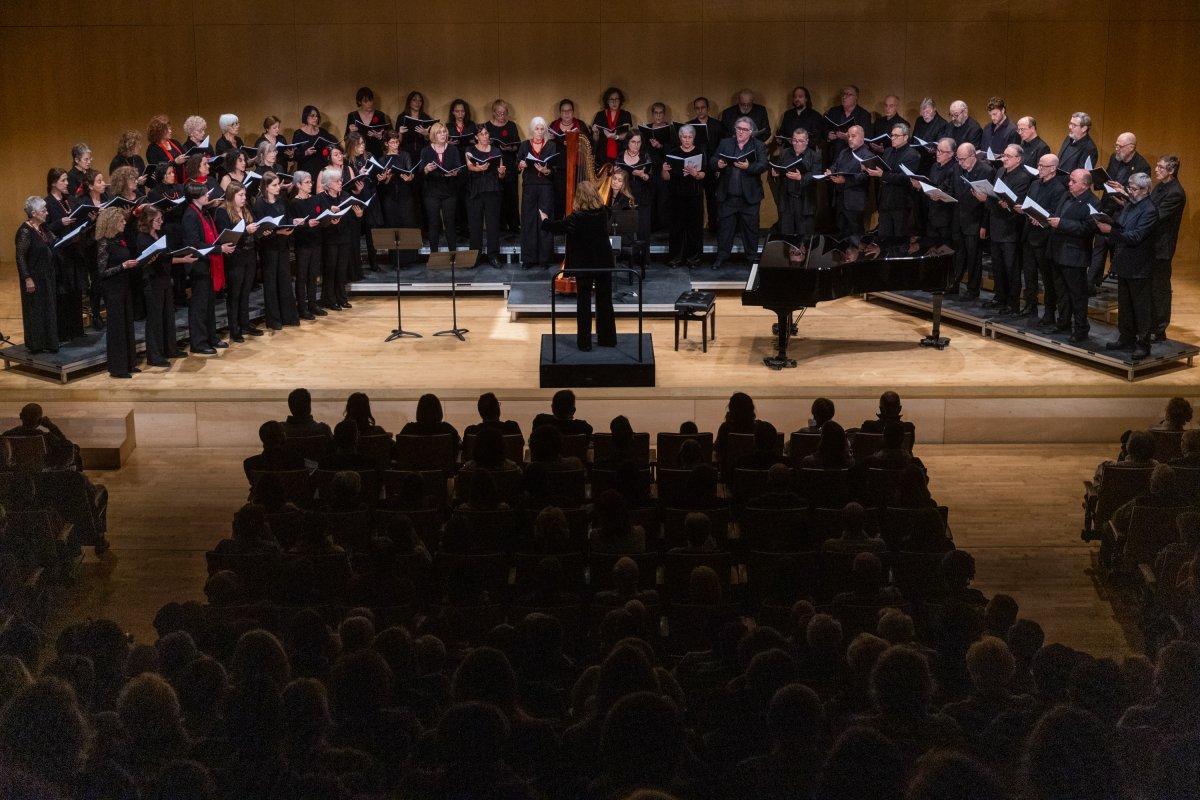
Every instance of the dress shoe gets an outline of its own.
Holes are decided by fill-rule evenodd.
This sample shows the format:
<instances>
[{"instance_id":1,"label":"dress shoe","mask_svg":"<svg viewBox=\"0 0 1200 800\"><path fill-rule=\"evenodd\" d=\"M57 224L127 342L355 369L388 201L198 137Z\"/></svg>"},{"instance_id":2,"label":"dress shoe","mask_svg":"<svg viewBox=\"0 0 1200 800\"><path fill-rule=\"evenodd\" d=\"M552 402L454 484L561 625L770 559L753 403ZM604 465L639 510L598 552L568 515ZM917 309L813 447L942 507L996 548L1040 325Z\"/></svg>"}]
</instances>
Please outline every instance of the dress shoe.
<instances>
[{"instance_id":1,"label":"dress shoe","mask_svg":"<svg viewBox=\"0 0 1200 800\"><path fill-rule=\"evenodd\" d=\"M140 368L135 367L130 369L130 373L135 374L140 374L141 372Z\"/></svg>"},{"instance_id":2,"label":"dress shoe","mask_svg":"<svg viewBox=\"0 0 1200 800\"><path fill-rule=\"evenodd\" d=\"M336 311L341 312L339 311L343 310L342 305L334 303L325 307L328 311Z\"/></svg>"},{"instance_id":3,"label":"dress shoe","mask_svg":"<svg viewBox=\"0 0 1200 800\"><path fill-rule=\"evenodd\" d=\"M1150 348L1148 344L1139 342L1134 347L1131 356L1132 360L1139 361L1150 356Z\"/></svg>"},{"instance_id":4,"label":"dress shoe","mask_svg":"<svg viewBox=\"0 0 1200 800\"><path fill-rule=\"evenodd\" d=\"M682 264L681 259L677 258L670 258L666 263L667 266L671 268L677 268Z\"/></svg>"},{"instance_id":5,"label":"dress shoe","mask_svg":"<svg viewBox=\"0 0 1200 800\"><path fill-rule=\"evenodd\" d=\"M1054 328L1057 324L1056 320L1052 317L1048 317L1044 316L1038 322L1038 326L1042 328Z\"/></svg>"},{"instance_id":6,"label":"dress shoe","mask_svg":"<svg viewBox=\"0 0 1200 800\"><path fill-rule=\"evenodd\" d=\"M177 350L173 352L166 354L166 359L175 359L182 358L186 357L186 353L181 350Z\"/></svg>"},{"instance_id":7,"label":"dress shoe","mask_svg":"<svg viewBox=\"0 0 1200 800\"><path fill-rule=\"evenodd\" d=\"M245 341L244 337L239 334L233 334L230 336L230 340L236 343L244 343Z\"/></svg>"},{"instance_id":8,"label":"dress shoe","mask_svg":"<svg viewBox=\"0 0 1200 800\"><path fill-rule=\"evenodd\" d=\"M320 307L311 307L310 310L310 314L318 317L322 317L327 316L326 310Z\"/></svg>"},{"instance_id":9,"label":"dress shoe","mask_svg":"<svg viewBox=\"0 0 1200 800\"><path fill-rule=\"evenodd\" d=\"M1069 332L1071 328L1070 324L1062 323L1060 322L1053 327L1052 331L1056 333L1062 333Z\"/></svg>"},{"instance_id":10,"label":"dress shoe","mask_svg":"<svg viewBox=\"0 0 1200 800\"><path fill-rule=\"evenodd\" d=\"M1105 350L1109 351L1130 350L1134 349L1134 342L1119 339L1105 343Z\"/></svg>"},{"instance_id":11,"label":"dress shoe","mask_svg":"<svg viewBox=\"0 0 1200 800\"><path fill-rule=\"evenodd\" d=\"M248 335L253 336L259 337L264 335L264 332L260 329L252 327L245 330L244 333Z\"/></svg>"},{"instance_id":12,"label":"dress shoe","mask_svg":"<svg viewBox=\"0 0 1200 800\"><path fill-rule=\"evenodd\" d=\"M350 309L354 306L348 301L344 301L340 304L343 310L344 309Z\"/></svg>"},{"instance_id":13,"label":"dress shoe","mask_svg":"<svg viewBox=\"0 0 1200 800\"><path fill-rule=\"evenodd\" d=\"M1088 331L1079 331L1077 332L1073 332L1069 337L1068 341L1072 343L1081 343L1088 340Z\"/></svg>"},{"instance_id":14,"label":"dress shoe","mask_svg":"<svg viewBox=\"0 0 1200 800\"><path fill-rule=\"evenodd\" d=\"M275 331L279 331L283 329L283 324L277 324L273 323L268 326L271 330ZM262 331L258 331L256 335L262 335Z\"/></svg>"},{"instance_id":15,"label":"dress shoe","mask_svg":"<svg viewBox=\"0 0 1200 800\"><path fill-rule=\"evenodd\" d=\"M201 348L192 348L191 352L194 354L205 355L215 355L217 351L211 347L205 347Z\"/></svg>"},{"instance_id":16,"label":"dress shoe","mask_svg":"<svg viewBox=\"0 0 1200 800\"><path fill-rule=\"evenodd\" d=\"M577 349L581 351L591 351L592 347L590 343L586 344L578 344Z\"/></svg>"},{"instance_id":17,"label":"dress shoe","mask_svg":"<svg viewBox=\"0 0 1200 800\"><path fill-rule=\"evenodd\" d=\"M994 299L983 302L980 305L980 307L986 309L998 309L1002 310L1006 307L1004 306Z\"/></svg>"},{"instance_id":18,"label":"dress shoe","mask_svg":"<svg viewBox=\"0 0 1200 800\"><path fill-rule=\"evenodd\" d=\"M110 377L117 379L129 379L133 376L129 373L110 373Z\"/></svg>"},{"instance_id":19,"label":"dress shoe","mask_svg":"<svg viewBox=\"0 0 1200 800\"><path fill-rule=\"evenodd\" d=\"M688 259L686 263L689 268L691 268L699 266L701 262L701 258L697 257L696 258Z\"/></svg>"},{"instance_id":20,"label":"dress shoe","mask_svg":"<svg viewBox=\"0 0 1200 800\"><path fill-rule=\"evenodd\" d=\"M1155 343L1165 341L1167 337L1166 336L1165 332L1154 332L1148 335L1149 342Z\"/></svg>"},{"instance_id":21,"label":"dress shoe","mask_svg":"<svg viewBox=\"0 0 1200 800\"><path fill-rule=\"evenodd\" d=\"M171 365L170 361L164 358L165 359L161 359L151 360L147 362L148 366L155 367L170 367Z\"/></svg>"},{"instance_id":22,"label":"dress shoe","mask_svg":"<svg viewBox=\"0 0 1200 800\"><path fill-rule=\"evenodd\" d=\"M300 319L310 321L314 321L316 317L314 314L306 311L299 315Z\"/></svg>"},{"instance_id":23,"label":"dress shoe","mask_svg":"<svg viewBox=\"0 0 1200 800\"><path fill-rule=\"evenodd\" d=\"M722 260L718 260L711 265L711 269L715 271L725 268L726 262Z\"/></svg>"},{"instance_id":24,"label":"dress shoe","mask_svg":"<svg viewBox=\"0 0 1200 800\"><path fill-rule=\"evenodd\" d=\"M1027 304L1022 306L1017 313L1022 316L1034 317L1035 319L1038 315L1038 306Z\"/></svg>"},{"instance_id":25,"label":"dress shoe","mask_svg":"<svg viewBox=\"0 0 1200 800\"><path fill-rule=\"evenodd\" d=\"M227 349L229 345L224 341L217 341L212 344L212 347L216 349Z\"/></svg>"}]
</instances>

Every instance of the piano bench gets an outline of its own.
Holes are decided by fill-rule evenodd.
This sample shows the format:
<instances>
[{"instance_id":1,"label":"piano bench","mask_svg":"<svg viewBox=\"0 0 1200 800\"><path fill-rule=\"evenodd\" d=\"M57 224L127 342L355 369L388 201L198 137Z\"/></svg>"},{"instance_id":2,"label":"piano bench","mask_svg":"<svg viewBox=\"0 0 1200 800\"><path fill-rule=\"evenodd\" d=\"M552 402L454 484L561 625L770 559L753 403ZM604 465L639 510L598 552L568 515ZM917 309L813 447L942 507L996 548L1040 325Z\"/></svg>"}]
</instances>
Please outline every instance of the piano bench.
<instances>
[{"instance_id":1,"label":"piano bench","mask_svg":"<svg viewBox=\"0 0 1200 800\"><path fill-rule=\"evenodd\" d=\"M702 352L707 353L707 343L710 336L710 317L711 319L711 337L714 341L716 337L715 326L716 322L715 293L710 291L699 291L692 290L683 292L675 302L675 326L674 349L678 352L680 336L680 322L683 322L683 338L686 339L688 322L700 322L702 327Z\"/></svg>"}]
</instances>

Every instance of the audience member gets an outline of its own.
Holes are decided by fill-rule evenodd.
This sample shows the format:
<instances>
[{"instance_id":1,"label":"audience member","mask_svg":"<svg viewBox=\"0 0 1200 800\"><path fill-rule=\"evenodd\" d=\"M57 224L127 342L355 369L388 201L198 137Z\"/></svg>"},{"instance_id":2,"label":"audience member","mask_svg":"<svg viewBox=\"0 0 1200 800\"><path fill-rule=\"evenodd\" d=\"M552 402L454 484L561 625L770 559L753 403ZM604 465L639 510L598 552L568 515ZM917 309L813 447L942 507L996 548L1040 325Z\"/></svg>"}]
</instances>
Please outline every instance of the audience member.
<instances>
[{"instance_id":1,"label":"audience member","mask_svg":"<svg viewBox=\"0 0 1200 800\"><path fill-rule=\"evenodd\" d=\"M378 461L374 458L358 452L357 447L361 432L361 426L352 419L344 419L335 426L333 437L334 451L318 460L317 469L321 471L336 472L345 470L356 471L370 471L378 469Z\"/></svg>"},{"instance_id":2,"label":"audience member","mask_svg":"<svg viewBox=\"0 0 1200 800\"><path fill-rule=\"evenodd\" d=\"M253 484L255 472L301 470L305 468L304 458L288 447L284 425L277 421L266 421L259 427L259 438L263 448L260 454L246 458L243 462L244 473Z\"/></svg>"},{"instance_id":3,"label":"audience member","mask_svg":"<svg viewBox=\"0 0 1200 800\"><path fill-rule=\"evenodd\" d=\"M385 429L377 425L371 410L370 402L368 396L362 392L355 392L348 396L344 412L344 419L354 422L357 426L359 436L390 435Z\"/></svg>"},{"instance_id":4,"label":"audience member","mask_svg":"<svg viewBox=\"0 0 1200 800\"><path fill-rule=\"evenodd\" d=\"M592 551L600 553L641 553L646 551L646 534L642 527L631 523L628 508L622 496L614 490L607 490L595 499L593 510L593 526L589 533L589 542Z\"/></svg>"},{"instance_id":5,"label":"audience member","mask_svg":"<svg viewBox=\"0 0 1200 800\"><path fill-rule=\"evenodd\" d=\"M688 512L684 519L683 528L686 546L673 548L668 552L701 554L719 552L719 547L713 536L711 522L708 516L701 512Z\"/></svg>"},{"instance_id":6,"label":"audience member","mask_svg":"<svg viewBox=\"0 0 1200 800\"><path fill-rule=\"evenodd\" d=\"M457 430L451 425L444 421L442 404L437 396L427 392L419 398L416 409L415 419L405 424L398 435L419 435L423 436L448 435L453 438L455 455L461 447L461 439Z\"/></svg>"},{"instance_id":7,"label":"audience member","mask_svg":"<svg viewBox=\"0 0 1200 800\"><path fill-rule=\"evenodd\" d=\"M857 722L881 733L894 742L903 754L907 763L912 763L923 754L935 748L960 746L963 734L954 720L942 714L931 711L934 687L927 660L919 653L904 646L893 646L880 657L871 674L870 687L875 706L873 713L859 717Z\"/></svg>"},{"instance_id":8,"label":"audience member","mask_svg":"<svg viewBox=\"0 0 1200 800\"><path fill-rule=\"evenodd\" d=\"M0 436L7 437L38 437L44 440L46 454L46 467L52 469L71 469L77 471L83 471L83 463L78 446L69 440L56 424L43 414L43 408L38 403L28 403L19 412L20 425L3 432Z\"/></svg>"},{"instance_id":9,"label":"audience member","mask_svg":"<svg viewBox=\"0 0 1200 800\"><path fill-rule=\"evenodd\" d=\"M796 433L813 434L819 434L824 423L832 421L835 415L835 406L832 400L822 397L818 397L812 403L810 412L811 416L806 426L797 430Z\"/></svg>"},{"instance_id":10,"label":"audience member","mask_svg":"<svg viewBox=\"0 0 1200 800\"><path fill-rule=\"evenodd\" d=\"M794 491L794 472L788 465L781 463L776 463L771 465L767 471L767 478L765 490L752 498L746 504L748 508L763 509L794 509L804 507L806 502Z\"/></svg>"},{"instance_id":11,"label":"audience member","mask_svg":"<svg viewBox=\"0 0 1200 800\"><path fill-rule=\"evenodd\" d=\"M1184 432L1181 438L1181 456L1170 462L1173 467L1182 467L1194 469L1200 468L1200 429L1192 429Z\"/></svg>"},{"instance_id":12,"label":"audience member","mask_svg":"<svg viewBox=\"0 0 1200 800\"><path fill-rule=\"evenodd\" d=\"M1164 418L1151 427L1156 430L1175 431L1184 431L1193 418L1193 409L1191 403L1184 397L1171 397L1167 404Z\"/></svg>"},{"instance_id":13,"label":"audience member","mask_svg":"<svg viewBox=\"0 0 1200 800\"><path fill-rule=\"evenodd\" d=\"M850 452L849 442L842 426L835 422L829 421L822 426L819 443L815 452L805 457L801 463L802 468L821 469L851 469L855 464Z\"/></svg>"},{"instance_id":14,"label":"audience member","mask_svg":"<svg viewBox=\"0 0 1200 800\"><path fill-rule=\"evenodd\" d=\"M590 437L593 429L585 420L575 418L576 408L576 398L574 392L568 389L563 389L556 392L552 399L551 406L551 414L540 413L535 417L530 428L535 431L542 426L550 426L554 428L562 435L577 435L582 434Z\"/></svg>"},{"instance_id":15,"label":"audience member","mask_svg":"<svg viewBox=\"0 0 1200 800\"><path fill-rule=\"evenodd\" d=\"M501 405L495 394L491 392L480 394L477 403L477 410L481 421L467 426L463 433L464 437L469 436L476 436L485 430L492 429L496 430L503 436L520 436L524 446L524 438L520 425L515 420L501 420Z\"/></svg>"},{"instance_id":16,"label":"audience member","mask_svg":"<svg viewBox=\"0 0 1200 800\"><path fill-rule=\"evenodd\" d=\"M265 508L254 504L246 504L234 514L231 538L221 540L214 548L214 552L229 554L260 554L281 553L280 546L272 535L267 521Z\"/></svg>"},{"instance_id":17,"label":"audience member","mask_svg":"<svg viewBox=\"0 0 1200 800\"><path fill-rule=\"evenodd\" d=\"M729 398L725 418L719 427L715 438L714 447L717 460L723 472L733 466L728 464L727 459L729 441L729 434L735 433L744 434L755 434L757 418L753 401L749 395L742 392L736 392Z\"/></svg>"},{"instance_id":18,"label":"audience member","mask_svg":"<svg viewBox=\"0 0 1200 800\"><path fill-rule=\"evenodd\" d=\"M306 388L298 388L290 392L287 401L290 415L282 422L287 437L310 437L323 436L331 439L332 433L328 424L316 421L312 413L312 396Z\"/></svg>"},{"instance_id":19,"label":"audience member","mask_svg":"<svg viewBox=\"0 0 1200 800\"><path fill-rule=\"evenodd\" d=\"M864 420L858 430L869 433L884 433L888 423L895 423L900 425L903 434L915 436L915 425L911 422L902 420L902 406L900 396L894 391L889 390L882 393L879 402L879 407L876 420Z\"/></svg>"},{"instance_id":20,"label":"audience member","mask_svg":"<svg viewBox=\"0 0 1200 800\"><path fill-rule=\"evenodd\" d=\"M869 552L874 553L885 553L888 548L884 540L867 532L866 527L867 516L864 508L858 502L851 502L846 504L841 513L841 534L839 538L829 539L823 543L822 548L826 552L849 553Z\"/></svg>"},{"instance_id":21,"label":"audience member","mask_svg":"<svg viewBox=\"0 0 1200 800\"><path fill-rule=\"evenodd\" d=\"M471 455L471 459L464 464L464 469L478 469L494 471L515 471L519 469L519 465L506 457L504 442L504 436L498 427L484 427L474 434L474 444Z\"/></svg>"},{"instance_id":22,"label":"audience member","mask_svg":"<svg viewBox=\"0 0 1200 800\"><path fill-rule=\"evenodd\" d=\"M641 590L640 585L640 571L636 561L627 557L621 557L614 565L611 572L613 589L596 592L595 599L599 604L611 606L620 606L631 600L636 600L647 606L657 606L659 601L658 593L654 590Z\"/></svg>"}]
</instances>

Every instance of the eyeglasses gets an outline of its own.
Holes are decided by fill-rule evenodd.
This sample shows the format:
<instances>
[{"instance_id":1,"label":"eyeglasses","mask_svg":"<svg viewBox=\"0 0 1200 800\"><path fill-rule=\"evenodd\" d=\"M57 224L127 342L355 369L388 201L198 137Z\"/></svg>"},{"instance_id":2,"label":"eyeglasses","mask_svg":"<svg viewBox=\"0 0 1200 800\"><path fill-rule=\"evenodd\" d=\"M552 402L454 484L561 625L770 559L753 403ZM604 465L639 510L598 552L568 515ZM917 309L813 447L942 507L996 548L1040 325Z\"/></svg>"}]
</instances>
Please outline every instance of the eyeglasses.
<instances>
[{"instance_id":1,"label":"eyeglasses","mask_svg":"<svg viewBox=\"0 0 1200 800\"><path fill-rule=\"evenodd\" d=\"M735 130L739 132L743 132L747 133L751 132L751 129L746 127L737 127Z\"/></svg>"},{"instance_id":2,"label":"eyeglasses","mask_svg":"<svg viewBox=\"0 0 1200 800\"><path fill-rule=\"evenodd\" d=\"M890 138L902 138L908 134L896 133L892 133L891 135L890 133Z\"/></svg>"},{"instance_id":3,"label":"eyeglasses","mask_svg":"<svg viewBox=\"0 0 1200 800\"><path fill-rule=\"evenodd\" d=\"M1123 144L1117 141L1114 145L1114 149L1119 150L1128 147L1132 147L1134 143L1127 143Z\"/></svg>"},{"instance_id":4,"label":"eyeglasses","mask_svg":"<svg viewBox=\"0 0 1200 800\"><path fill-rule=\"evenodd\" d=\"M956 155L956 161L960 162L965 162L971 160L974 156L958 157Z\"/></svg>"}]
</instances>

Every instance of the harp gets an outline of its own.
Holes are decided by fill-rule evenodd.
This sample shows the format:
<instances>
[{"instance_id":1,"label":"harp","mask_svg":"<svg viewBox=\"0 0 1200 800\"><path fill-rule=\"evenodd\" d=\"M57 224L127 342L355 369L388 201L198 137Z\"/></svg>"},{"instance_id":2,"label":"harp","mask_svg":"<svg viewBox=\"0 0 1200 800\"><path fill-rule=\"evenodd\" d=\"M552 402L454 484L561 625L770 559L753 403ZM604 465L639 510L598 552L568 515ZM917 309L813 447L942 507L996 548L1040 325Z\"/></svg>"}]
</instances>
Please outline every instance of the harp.
<instances>
[{"instance_id":1,"label":"harp","mask_svg":"<svg viewBox=\"0 0 1200 800\"><path fill-rule=\"evenodd\" d=\"M566 154L566 187L564 215L570 213L572 208L577 184L586 181L596 182L597 177L594 165L592 146L585 129L580 123L575 130L567 133L564 138ZM577 290L575 277L562 275L565 265L565 258L560 264L560 275L554 279L554 290L556 294L575 295ZM608 170L607 164L601 171Z\"/></svg>"}]
</instances>

